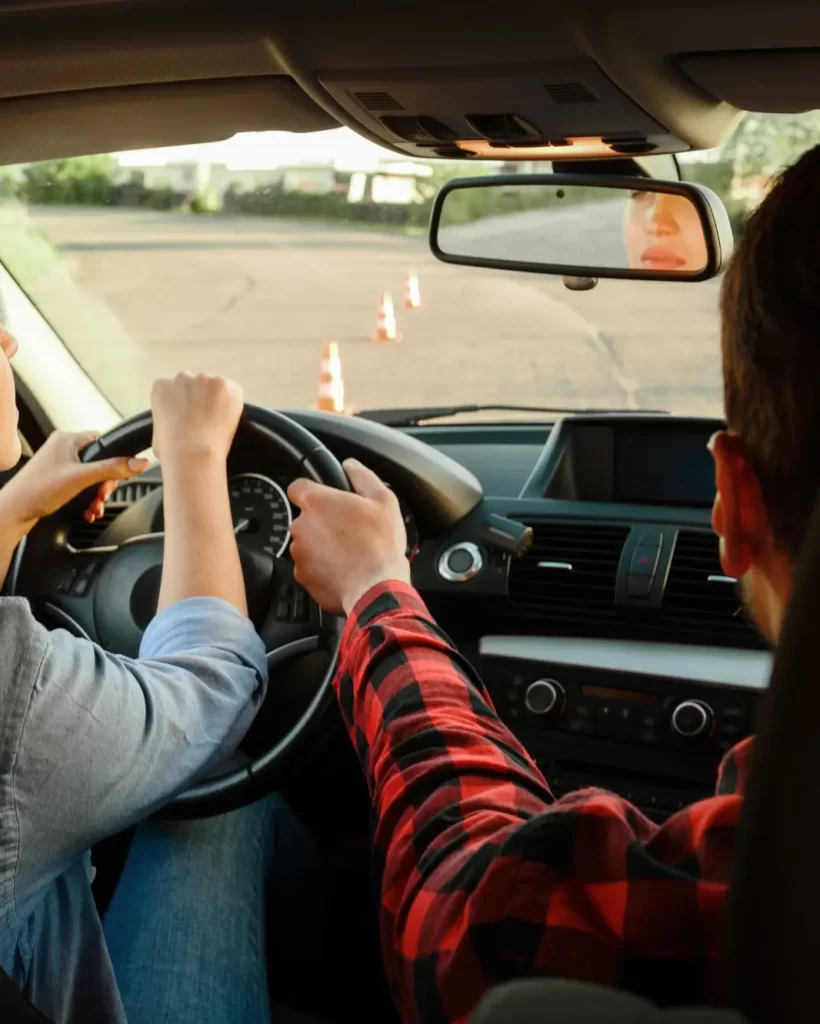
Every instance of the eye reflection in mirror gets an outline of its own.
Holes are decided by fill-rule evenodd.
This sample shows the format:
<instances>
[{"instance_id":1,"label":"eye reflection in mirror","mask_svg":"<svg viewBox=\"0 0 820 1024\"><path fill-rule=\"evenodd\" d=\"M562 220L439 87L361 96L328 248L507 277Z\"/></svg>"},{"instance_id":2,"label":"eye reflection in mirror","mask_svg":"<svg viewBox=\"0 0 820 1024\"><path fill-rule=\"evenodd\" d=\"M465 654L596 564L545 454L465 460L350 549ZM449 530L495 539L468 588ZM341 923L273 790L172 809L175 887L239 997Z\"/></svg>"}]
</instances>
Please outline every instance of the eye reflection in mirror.
<instances>
[{"instance_id":1,"label":"eye reflection in mirror","mask_svg":"<svg viewBox=\"0 0 820 1024\"><path fill-rule=\"evenodd\" d=\"M692 202L686 196L648 191L631 191L624 214L624 239L629 268L672 273L699 272L707 265L707 248L700 217Z\"/></svg>"}]
</instances>

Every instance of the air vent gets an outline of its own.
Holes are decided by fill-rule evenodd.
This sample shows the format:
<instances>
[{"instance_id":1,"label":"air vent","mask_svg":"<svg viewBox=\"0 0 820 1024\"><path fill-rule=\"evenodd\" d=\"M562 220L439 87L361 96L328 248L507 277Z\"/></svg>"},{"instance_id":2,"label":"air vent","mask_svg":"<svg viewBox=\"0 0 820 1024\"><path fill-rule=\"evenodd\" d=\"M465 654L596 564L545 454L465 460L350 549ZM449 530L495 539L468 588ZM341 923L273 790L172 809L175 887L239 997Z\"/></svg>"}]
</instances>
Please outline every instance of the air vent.
<instances>
[{"instance_id":1,"label":"air vent","mask_svg":"<svg viewBox=\"0 0 820 1024\"><path fill-rule=\"evenodd\" d=\"M158 489L162 485L158 482L153 482L143 481L136 479L123 484L115 491L111 497L112 503L120 502L118 503L132 504Z\"/></svg>"},{"instance_id":2,"label":"air vent","mask_svg":"<svg viewBox=\"0 0 820 1024\"><path fill-rule=\"evenodd\" d=\"M106 505L103 517L90 524L81 519L70 528L67 539L69 544L76 550L84 550L98 545L103 534L119 515L132 505L156 490L162 485L158 482L133 480L121 485L112 495Z\"/></svg>"},{"instance_id":3,"label":"air vent","mask_svg":"<svg viewBox=\"0 0 820 1024\"><path fill-rule=\"evenodd\" d=\"M678 533L664 595L661 618L664 632L679 640L724 646L765 647L765 641L750 622L742 609L734 583L726 578L720 564L717 537L709 531L682 530Z\"/></svg>"},{"instance_id":4,"label":"air vent","mask_svg":"<svg viewBox=\"0 0 820 1024\"><path fill-rule=\"evenodd\" d=\"M367 111L378 112L401 111L407 109L388 92L375 90L376 91L364 91L353 93L356 99Z\"/></svg>"},{"instance_id":5,"label":"air vent","mask_svg":"<svg viewBox=\"0 0 820 1024\"><path fill-rule=\"evenodd\" d=\"M597 102L597 98L586 85L580 82L569 82L565 83L554 83L545 85L544 88L553 101L562 105Z\"/></svg>"},{"instance_id":6,"label":"air vent","mask_svg":"<svg viewBox=\"0 0 820 1024\"><path fill-rule=\"evenodd\" d=\"M83 520L78 521L69 529L67 541L76 550L85 550L92 547L97 546L103 533L128 506L119 502L109 502L106 506L103 516L93 523L88 523Z\"/></svg>"},{"instance_id":7,"label":"air vent","mask_svg":"<svg viewBox=\"0 0 820 1024\"><path fill-rule=\"evenodd\" d=\"M534 530L534 542L526 557L513 561L510 576L510 600L515 616L537 617L549 621L550 627L565 624L590 624L614 619L616 614L614 600L616 575L623 547L629 532L627 526L603 526L551 521L530 522Z\"/></svg>"}]
</instances>

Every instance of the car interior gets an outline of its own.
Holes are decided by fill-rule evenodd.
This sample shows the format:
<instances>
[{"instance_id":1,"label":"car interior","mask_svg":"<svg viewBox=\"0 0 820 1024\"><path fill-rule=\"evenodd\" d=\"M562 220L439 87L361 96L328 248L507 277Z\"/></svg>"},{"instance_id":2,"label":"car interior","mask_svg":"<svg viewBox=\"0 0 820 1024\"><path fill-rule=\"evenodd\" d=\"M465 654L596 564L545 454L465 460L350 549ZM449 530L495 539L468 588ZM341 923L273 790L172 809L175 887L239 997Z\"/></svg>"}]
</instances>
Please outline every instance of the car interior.
<instances>
[{"instance_id":1,"label":"car interior","mask_svg":"<svg viewBox=\"0 0 820 1024\"><path fill-rule=\"evenodd\" d=\"M163 813L175 818L221 813L278 788L322 845L332 897L312 962L270 972L275 1001L319 1020L397 1020L381 965L376 896L370 884L368 793L330 691L339 627L295 583L286 545L292 513L284 490L297 474L345 487L340 461L353 455L379 473L402 500L414 583L439 623L482 675L501 718L526 746L557 796L593 784L623 795L656 822L713 793L719 760L739 740L755 731L760 744L737 850L725 956L735 1007L684 1011L601 989L548 979L513 982L490 993L471 1019L481 1024L503 1021L817 1020L819 995L812 978L818 931L810 916L820 842L815 816L816 715L793 697L811 644L820 554L820 514L815 518L786 632L775 655L741 609L734 580L724 575L710 521L715 472L706 445L722 418L643 410L556 409L530 419L457 418L459 407L390 408L357 415L250 403L230 456L231 498L258 519L272 518L269 535L239 539L252 616L268 646L277 681L238 756L175 800ZM242 132L318 132L343 126L401 158L462 162L465 179L476 161L549 161L576 180L680 180L685 154L717 147L746 111L790 113L820 108L820 8L804 3L584 0L568 5L549 0L508 9L479 0L405 4L308 0L292 5L164 0L0 0L0 165L218 141ZM132 655L156 605L162 558L162 476L157 464L115 494L103 521L84 524L81 499L39 525L16 555L6 592L27 596L42 620ZM25 366L18 371L20 430L31 453L56 425L42 386ZM150 415L136 414L106 434L83 458L137 453L150 445ZM97 904L106 907L127 854L129 836L110 839L94 851ZM803 800L782 801L780 843L762 832L763 811L795 785ZM2 1020L40 1019L13 990L0 984ZM768 880L776 871L789 880L789 899L777 900ZM684 294L703 287L696 278L674 284ZM788 948L777 949L775 935L792 935ZM722 263L710 249L710 278Z\"/></svg>"}]
</instances>

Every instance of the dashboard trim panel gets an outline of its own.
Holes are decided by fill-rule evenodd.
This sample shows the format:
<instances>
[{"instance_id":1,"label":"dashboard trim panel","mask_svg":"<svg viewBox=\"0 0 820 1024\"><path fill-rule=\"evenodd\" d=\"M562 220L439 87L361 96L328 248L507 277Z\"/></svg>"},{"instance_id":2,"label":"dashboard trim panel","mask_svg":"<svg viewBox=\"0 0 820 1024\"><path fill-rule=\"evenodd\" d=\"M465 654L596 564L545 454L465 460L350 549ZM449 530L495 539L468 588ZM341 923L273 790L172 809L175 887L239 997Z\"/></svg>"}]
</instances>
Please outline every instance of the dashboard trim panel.
<instances>
[{"instance_id":1,"label":"dashboard trim panel","mask_svg":"<svg viewBox=\"0 0 820 1024\"><path fill-rule=\"evenodd\" d=\"M718 647L588 638L488 635L479 640L479 655L616 672L698 683L706 686L739 688L755 691L767 690L773 659L771 652Z\"/></svg>"}]
</instances>

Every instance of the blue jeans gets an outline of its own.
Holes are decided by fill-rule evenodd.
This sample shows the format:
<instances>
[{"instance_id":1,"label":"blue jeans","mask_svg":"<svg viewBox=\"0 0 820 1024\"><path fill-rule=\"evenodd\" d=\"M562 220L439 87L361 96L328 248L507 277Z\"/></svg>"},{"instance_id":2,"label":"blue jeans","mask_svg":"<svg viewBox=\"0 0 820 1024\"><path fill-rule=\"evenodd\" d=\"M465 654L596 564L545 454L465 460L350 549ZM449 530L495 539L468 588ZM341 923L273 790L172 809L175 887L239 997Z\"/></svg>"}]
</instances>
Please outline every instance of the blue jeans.
<instances>
[{"instance_id":1,"label":"blue jeans","mask_svg":"<svg viewBox=\"0 0 820 1024\"><path fill-rule=\"evenodd\" d=\"M258 1024L304 1018L270 1007L266 966L287 972L295 956L311 960L311 945L321 933L322 885L318 852L299 821L280 797L273 795L228 815L188 822L149 821L138 828L119 885L105 917L104 930L129 1024ZM266 934L266 915L270 921L270 934Z\"/></svg>"}]
</instances>

